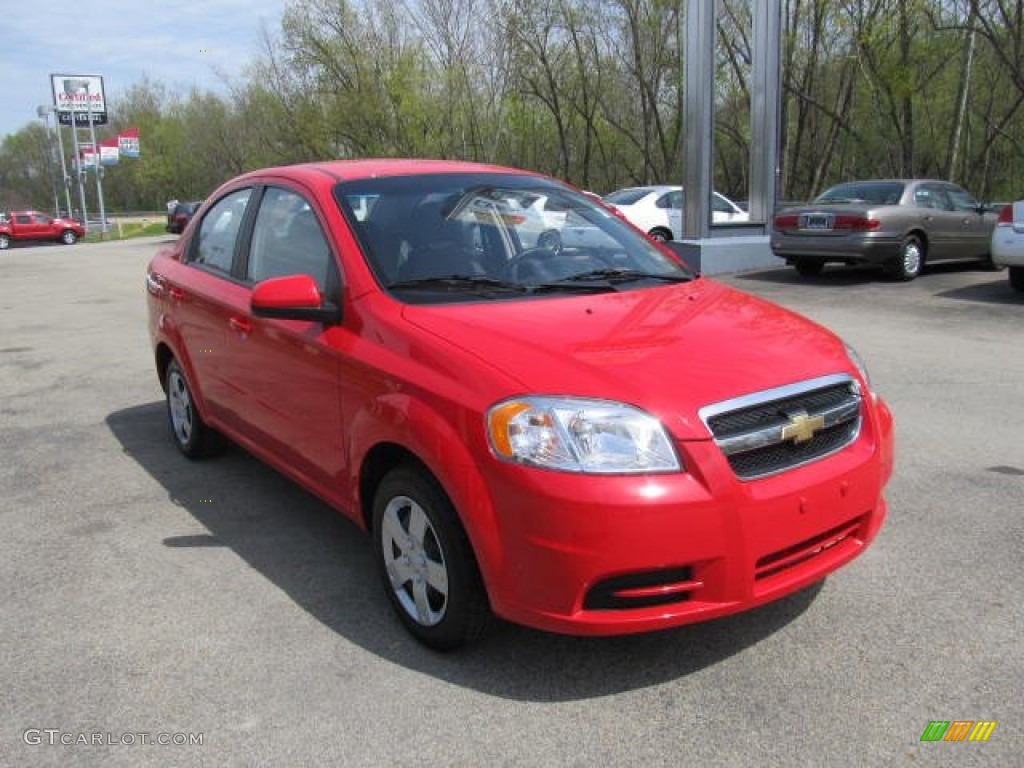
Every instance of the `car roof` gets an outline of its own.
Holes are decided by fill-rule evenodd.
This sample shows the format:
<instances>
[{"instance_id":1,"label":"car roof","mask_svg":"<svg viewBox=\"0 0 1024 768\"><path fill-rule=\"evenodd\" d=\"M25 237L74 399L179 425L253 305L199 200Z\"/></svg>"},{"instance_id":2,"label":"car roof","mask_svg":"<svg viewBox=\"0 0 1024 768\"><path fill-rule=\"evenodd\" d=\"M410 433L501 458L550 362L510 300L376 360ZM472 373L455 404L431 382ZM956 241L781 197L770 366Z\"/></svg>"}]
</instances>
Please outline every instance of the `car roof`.
<instances>
[{"instance_id":1,"label":"car roof","mask_svg":"<svg viewBox=\"0 0 1024 768\"><path fill-rule=\"evenodd\" d=\"M661 194L665 192L678 191L682 189L682 186L678 185L640 185L642 186L629 187L616 190L616 192L637 191L646 191L649 193L656 193Z\"/></svg>"},{"instance_id":2,"label":"car roof","mask_svg":"<svg viewBox=\"0 0 1024 768\"><path fill-rule=\"evenodd\" d=\"M372 158L362 159L326 161L268 168L248 173L237 178L241 179L269 175L285 175L312 180L317 177L331 177L335 182L371 178L453 173L499 173L542 177L542 175L528 171L495 165L453 160Z\"/></svg>"}]
</instances>

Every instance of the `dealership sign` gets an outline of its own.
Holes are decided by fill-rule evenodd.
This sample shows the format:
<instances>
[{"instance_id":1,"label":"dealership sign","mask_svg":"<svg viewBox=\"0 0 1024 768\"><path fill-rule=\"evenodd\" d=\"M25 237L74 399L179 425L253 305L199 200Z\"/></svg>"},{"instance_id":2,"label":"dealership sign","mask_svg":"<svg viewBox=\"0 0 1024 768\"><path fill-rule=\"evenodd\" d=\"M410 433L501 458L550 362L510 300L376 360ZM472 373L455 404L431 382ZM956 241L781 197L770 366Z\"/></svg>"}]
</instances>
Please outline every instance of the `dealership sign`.
<instances>
[{"instance_id":1,"label":"dealership sign","mask_svg":"<svg viewBox=\"0 0 1024 768\"><path fill-rule=\"evenodd\" d=\"M102 77L95 75L83 75L51 74L51 79L54 101L60 123L67 125L73 124L80 126L88 126L90 111L93 125L105 125L107 121L107 112Z\"/></svg>"}]
</instances>

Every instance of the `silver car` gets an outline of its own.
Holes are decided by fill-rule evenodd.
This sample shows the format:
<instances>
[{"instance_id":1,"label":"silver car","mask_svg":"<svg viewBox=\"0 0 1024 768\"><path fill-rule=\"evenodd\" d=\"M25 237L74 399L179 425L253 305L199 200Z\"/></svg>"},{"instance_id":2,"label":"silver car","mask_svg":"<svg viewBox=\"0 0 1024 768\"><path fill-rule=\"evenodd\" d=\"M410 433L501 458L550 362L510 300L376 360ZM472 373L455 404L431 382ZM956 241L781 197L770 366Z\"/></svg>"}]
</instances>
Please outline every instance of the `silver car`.
<instances>
[{"instance_id":1,"label":"silver car","mask_svg":"<svg viewBox=\"0 0 1024 768\"><path fill-rule=\"evenodd\" d=\"M805 276L819 275L826 263L882 265L896 279L907 281L917 277L925 263L949 259L976 259L990 263L990 239L997 217L964 189L950 182L934 180L868 180L843 183L830 188L808 205L780 210L774 217L771 244L773 252Z\"/></svg>"}]
</instances>

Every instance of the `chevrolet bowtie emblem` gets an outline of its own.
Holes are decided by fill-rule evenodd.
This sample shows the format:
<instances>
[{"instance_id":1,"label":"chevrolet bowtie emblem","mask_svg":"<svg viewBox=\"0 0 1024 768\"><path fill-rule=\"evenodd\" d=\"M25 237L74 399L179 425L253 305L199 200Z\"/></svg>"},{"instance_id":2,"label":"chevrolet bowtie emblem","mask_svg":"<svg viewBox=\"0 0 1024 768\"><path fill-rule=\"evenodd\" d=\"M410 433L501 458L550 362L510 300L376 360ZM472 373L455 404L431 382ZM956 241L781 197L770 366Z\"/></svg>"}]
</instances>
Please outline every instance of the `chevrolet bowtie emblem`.
<instances>
[{"instance_id":1,"label":"chevrolet bowtie emblem","mask_svg":"<svg viewBox=\"0 0 1024 768\"><path fill-rule=\"evenodd\" d=\"M824 428L825 424L824 416L819 415L811 417L805 411L801 411L789 417L789 421L782 429L780 438L784 441L791 441L795 444L801 444L810 441L818 431Z\"/></svg>"}]
</instances>

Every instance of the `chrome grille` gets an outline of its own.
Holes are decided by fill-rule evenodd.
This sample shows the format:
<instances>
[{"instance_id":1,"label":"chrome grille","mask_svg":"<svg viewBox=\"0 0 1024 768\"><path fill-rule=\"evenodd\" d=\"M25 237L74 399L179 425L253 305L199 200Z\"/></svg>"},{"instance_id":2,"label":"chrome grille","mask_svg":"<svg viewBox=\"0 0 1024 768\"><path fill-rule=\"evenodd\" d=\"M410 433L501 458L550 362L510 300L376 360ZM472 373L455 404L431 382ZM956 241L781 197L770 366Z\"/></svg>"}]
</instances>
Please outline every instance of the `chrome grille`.
<instances>
[{"instance_id":1,"label":"chrome grille","mask_svg":"<svg viewBox=\"0 0 1024 768\"><path fill-rule=\"evenodd\" d=\"M749 395L705 407L699 413L738 478L752 480L781 472L831 455L856 440L861 424L861 395L856 381L847 375L834 375Z\"/></svg>"}]
</instances>

